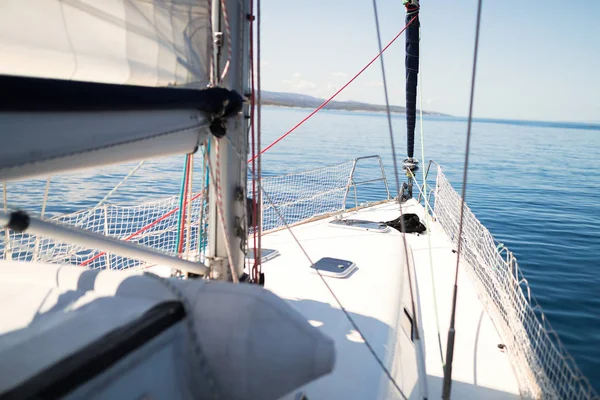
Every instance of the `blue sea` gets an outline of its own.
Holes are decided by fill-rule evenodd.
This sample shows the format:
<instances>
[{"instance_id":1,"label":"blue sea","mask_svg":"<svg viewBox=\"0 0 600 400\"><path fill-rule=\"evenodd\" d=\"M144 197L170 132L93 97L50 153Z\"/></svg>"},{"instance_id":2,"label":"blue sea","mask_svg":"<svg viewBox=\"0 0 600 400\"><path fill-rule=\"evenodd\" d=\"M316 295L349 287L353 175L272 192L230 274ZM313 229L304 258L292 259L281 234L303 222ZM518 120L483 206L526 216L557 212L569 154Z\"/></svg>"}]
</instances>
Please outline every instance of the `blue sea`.
<instances>
[{"instance_id":1,"label":"blue sea","mask_svg":"<svg viewBox=\"0 0 600 400\"><path fill-rule=\"evenodd\" d=\"M581 369L599 392L600 386L600 222L600 126L589 124L479 120L473 127L466 200L471 209L496 238L514 252L535 296L553 327ZM264 175L274 175L326 166L365 155L379 154L383 159L391 191L395 186L394 171L386 116L382 114L325 110L320 112L263 156ZM52 178L47 213L54 214L79 210L95 205L136 163L131 163L90 172ZM423 121L425 160L433 159L439 163L455 189L460 190L466 137L466 119L426 116ZM109 201L113 202L131 202L179 194L184 156L147 162ZM311 110L264 107L263 112L263 148L307 115ZM38 211L42 200L45 179L8 184L8 203L14 206ZM397 156L400 164L406 155L404 115L394 115L393 120ZM381 183L362 187L361 200L379 200L386 192ZM358 172L360 178L379 175L379 165L368 161ZM417 132L415 156L421 160L420 138ZM199 185L201 174L195 173L194 183Z\"/></svg>"}]
</instances>

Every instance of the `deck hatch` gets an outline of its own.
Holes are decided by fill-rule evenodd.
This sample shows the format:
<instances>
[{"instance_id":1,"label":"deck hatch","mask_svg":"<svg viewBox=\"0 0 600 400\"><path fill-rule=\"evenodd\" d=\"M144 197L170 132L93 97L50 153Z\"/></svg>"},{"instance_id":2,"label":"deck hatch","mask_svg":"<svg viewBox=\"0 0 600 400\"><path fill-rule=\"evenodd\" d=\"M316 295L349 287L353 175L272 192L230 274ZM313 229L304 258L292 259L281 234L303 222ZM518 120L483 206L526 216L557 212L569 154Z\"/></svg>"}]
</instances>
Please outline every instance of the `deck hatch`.
<instances>
[{"instance_id":1,"label":"deck hatch","mask_svg":"<svg viewBox=\"0 0 600 400\"><path fill-rule=\"evenodd\" d=\"M390 229L387 225L383 223L364 220L352 219L336 219L329 222L329 225L333 227L352 229L371 231L375 232L384 233L389 231Z\"/></svg>"},{"instance_id":2,"label":"deck hatch","mask_svg":"<svg viewBox=\"0 0 600 400\"><path fill-rule=\"evenodd\" d=\"M339 278L343 278L347 277L354 272L357 268L355 263L351 261L347 260L338 259L334 258L324 257L310 267L318 271L321 275L331 277Z\"/></svg>"},{"instance_id":3,"label":"deck hatch","mask_svg":"<svg viewBox=\"0 0 600 400\"><path fill-rule=\"evenodd\" d=\"M273 249L262 249L261 252L261 263L264 263L280 255L280 251ZM246 261L253 261L254 259L254 249L248 249L248 251L246 257Z\"/></svg>"}]
</instances>

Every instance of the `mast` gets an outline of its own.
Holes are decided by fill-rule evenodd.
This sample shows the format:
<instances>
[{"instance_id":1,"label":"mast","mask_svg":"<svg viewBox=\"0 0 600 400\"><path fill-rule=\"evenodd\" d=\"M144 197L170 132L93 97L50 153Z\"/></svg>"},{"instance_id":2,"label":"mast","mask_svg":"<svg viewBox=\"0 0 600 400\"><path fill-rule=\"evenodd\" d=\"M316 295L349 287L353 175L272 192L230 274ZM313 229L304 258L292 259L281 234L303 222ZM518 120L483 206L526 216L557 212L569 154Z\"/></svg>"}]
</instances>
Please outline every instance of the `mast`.
<instances>
[{"instance_id":1,"label":"mast","mask_svg":"<svg viewBox=\"0 0 600 400\"><path fill-rule=\"evenodd\" d=\"M215 183L210 185L209 190L210 205L209 210L208 253L207 263L211 271L212 278L237 282L242 277L245 259L244 249L246 244L247 230L245 214L246 206L246 191L247 125L242 112L226 120L224 125L216 128L225 128L227 136L221 138L211 137L211 152L210 157L211 181ZM215 48L213 53L212 82L222 87L235 90L239 93L249 93L249 19L244 17L249 14L249 1L212 0L212 22Z\"/></svg>"},{"instance_id":2,"label":"mast","mask_svg":"<svg viewBox=\"0 0 600 400\"><path fill-rule=\"evenodd\" d=\"M405 57L406 93L406 111L407 133L407 159L404 160L404 169L413 171L417 168L418 162L414 157L414 139L416 120L416 103L419 65L419 33L420 29L419 14L419 0L404 0L404 4L406 8L406 20L407 28L405 34L405 45L406 53Z\"/></svg>"}]
</instances>

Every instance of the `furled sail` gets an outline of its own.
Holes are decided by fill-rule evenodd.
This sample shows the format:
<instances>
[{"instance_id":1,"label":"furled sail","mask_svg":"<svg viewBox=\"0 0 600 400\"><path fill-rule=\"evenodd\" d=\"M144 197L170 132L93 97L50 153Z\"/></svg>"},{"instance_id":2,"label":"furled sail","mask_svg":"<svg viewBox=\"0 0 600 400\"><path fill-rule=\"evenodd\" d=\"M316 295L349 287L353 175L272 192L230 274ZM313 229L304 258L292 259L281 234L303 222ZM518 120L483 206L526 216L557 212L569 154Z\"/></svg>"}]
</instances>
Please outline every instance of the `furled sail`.
<instances>
[{"instance_id":1,"label":"furled sail","mask_svg":"<svg viewBox=\"0 0 600 400\"><path fill-rule=\"evenodd\" d=\"M414 163L414 138L416 119L416 104L418 77L419 61L419 30L420 26L419 17L419 7L418 0L405 0L406 12L406 23L408 26L405 33L406 39L405 43L406 50L405 63L406 85L406 110L407 132L407 153L408 159L404 165Z\"/></svg>"},{"instance_id":2,"label":"furled sail","mask_svg":"<svg viewBox=\"0 0 600 400\"><path fill-rule=\"evenodd\" d=\"M100 165L168 155L193 152L206 137L210 125L218 118L237 113L241 108L242 98L233 91L208 87L211 69L212 41L210 2L190 0L117 0L105 1L83 0L9 0L10 6L3 7L0 17L0 86L0 180L20 179Z\"/></svg>"},{"instance_id":3,"label":"furled sail","mask_svg":"<svg viewBox=\"0 0 600 400\"><path fill-rule=\"evenodd\" d=\"M0 85L3 89L0 98L0 180L13 180L147 158L194 152L201 142L205 139L214 116L226 117L239 111L242 105L242 98L234 92L221 88L210 88L203 90L155 88L32 78L0 77Z\"/></svg>"}]
</instances>

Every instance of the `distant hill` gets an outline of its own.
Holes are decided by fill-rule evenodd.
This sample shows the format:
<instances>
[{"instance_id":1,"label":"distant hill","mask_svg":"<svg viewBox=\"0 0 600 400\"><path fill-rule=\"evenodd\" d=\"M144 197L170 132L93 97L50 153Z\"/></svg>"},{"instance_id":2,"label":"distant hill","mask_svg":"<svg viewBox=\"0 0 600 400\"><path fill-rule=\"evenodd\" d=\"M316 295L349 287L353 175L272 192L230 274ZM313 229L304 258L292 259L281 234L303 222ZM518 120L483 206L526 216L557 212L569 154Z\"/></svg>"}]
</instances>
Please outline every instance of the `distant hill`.
<instances>
[{"instance_id":1,"label":"distant hill","mask_svg":"<svg viewBox=\"0 0 600 400\"><path fill-rule=\"evenodd\" d=\"M285 107L311 108L314 109L321 105L326 100L311 96L293 93L261 91L261 96L262 104ZM386 112L386 106L354 101L331 101L323 108L334 110L358 111ZM406 107L391 105L390 112L404 114L406 111ZM423 114L432 115L446 115L440 113L423 111Z\"/></svg>"}]
</instances>

